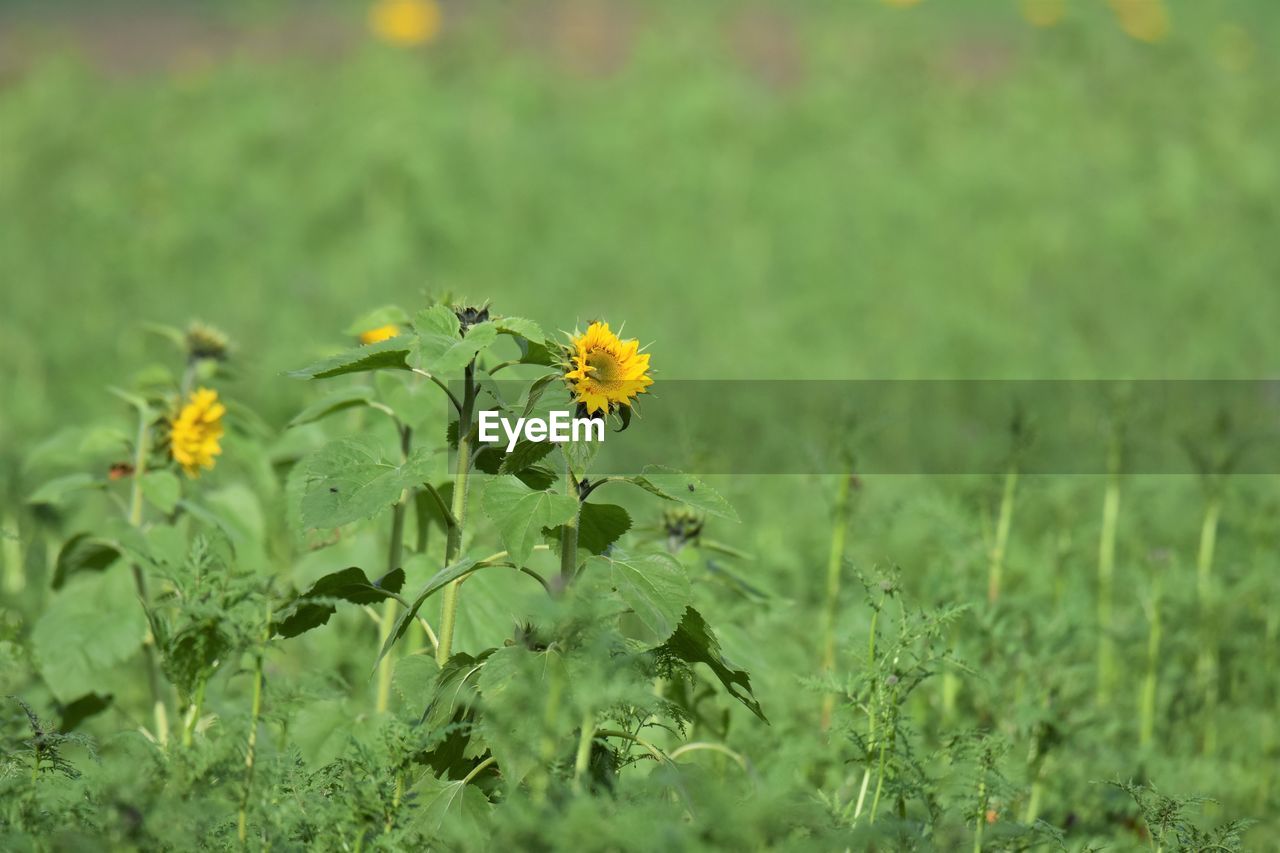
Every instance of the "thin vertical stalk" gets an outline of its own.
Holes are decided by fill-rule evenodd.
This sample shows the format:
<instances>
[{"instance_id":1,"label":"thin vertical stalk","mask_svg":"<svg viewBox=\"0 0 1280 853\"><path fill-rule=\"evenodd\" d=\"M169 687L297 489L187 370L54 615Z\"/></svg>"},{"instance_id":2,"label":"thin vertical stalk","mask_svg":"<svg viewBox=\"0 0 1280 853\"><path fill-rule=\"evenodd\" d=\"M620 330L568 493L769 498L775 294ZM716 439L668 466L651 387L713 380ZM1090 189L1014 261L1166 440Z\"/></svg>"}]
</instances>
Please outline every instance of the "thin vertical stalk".
<instances>
[{"instance_id":1,"label":"thin vertical stalk","mask_svg":"<svg viewBox=\"0 0 1280 853\"><path fill-rule=\"evenodd\" d=\"M22 550L18 533L17 518L6 515L0 528L0 536L3 540L0 545L4 568L4 580L3 587L6 594L16 597L26 588L26 577Z\"/></svg>"},{"instance_id":2,"label":"thin vertical stalk","mask_svg":"<svg viewBox=\"0 0 1280 853\"><path fill-rule=\"evenodd\" d=\"M994 541L990 554L988 581L988 601L993 604L998 600L1001 589L1004 564L1010 532L1018 474L1016 465L1011 465L1005 478Z\"/></svg>"},{"instance_id":3,"label":"thin vertical stalk","mask_svg":"<svg viewBox=\"0 0 1280 853\"><path fill-rule=\"evenodd\" d=\"M849 498L854 476L850 474L841 477L837 490L833 513L833 527L827 567L826 588L826 598L822 622L823 646L821 670L824 676L830 677L834 670L836 659L835 625L837 616L843 563L847 536ZM820 728L825 732L829 730L836 700L834 692L827 692L823 697L821 709Z\"/></svg>"},{"instance_id":4,"label":"thin vertical stalk","mask_svg":"<svg viewBox=\"0 0 1280 853\"><path fill-rule=\"evenodd\" d=\"M870 701L871 705L868 711L867 762L862 780L853 818L855 827L862 812L872 771L871 757L876 743L876 716L878 709L879 680L877 677ZM882 596L880 605L874 609L869 632L867 670L874 670L878 620L880 610L884 602L884 596Z\"/></svg>"},{"instance_id":5,"label":"thin vertical stalk","mask_svg":"<svg viewBox=\"0 0 1280 853\"><path fill-rule=\"evenodd\" d=\"M1218 702L1218 657L1214 618L1216 602L1212 573L1221 505L1220 492L1212 485L1212 490L1207 500L1201 528L1197 560L1197 584L1198 604L1202 636L1198 658L1198 669L1205 709L1205 721L1202 745L1203 754L1210 755L1216 750L1216 724L1215 715Z\"/></svg>"},{"instance_id":6,"label":"thin vertical stalk","mask_svg":"<svg viewBox=\"0 0 1280 853\"><path fill-rule=\"evenodd\" d=\"M266 607L264 632L255 659L253 688L251 706L250 726L247 738L245 765L244 790L238 816L238 838L242 847L247 846L247 812L251 794L254 773L258 727L261 714L264 674L264 661L267 645L271 639L272 611L271 604L268 600Z\"/></svg>"},{"instance_id":7,"label":"thin vertical stalk","mask_svg":"<svg viewBox=\"0 0 1280 853\"><path fill-rule=\"evenodd\" d=\"M1098 625L1098 648L1097 703L1102 706L1109 705L1114 676L1113 599L1115 559L1120 503L1120 446L1118 440L1113 440L1108 462L1108 477L1103 506L1102 526L1099 544L1097 617Z\"/></svg>"},{"instance_id":8,"label":"thin vertical stalk","mask_svg":"<svg viewBox=\"0 0 1280 853\"><path fill-rule=\"evenodd\" d=\"M138 411L139 421L135 444L135 453L128 520L132 527L140 529L143 521L143 503L142 478L146 472L148 453L148 413L141 407ZM143 648L149 691L152 701L156 738L162 746L167 744L169 731L167 711L161 688L158 663L156 655L154 634L149 630ZM132 561L130 565L137 595L145 612L149 600L145 578L141 565Z\"/></svg>"},{"instance_id":9,"label":"thin vertical stalk","mask_svg":"<svg viewBox=\"0 0 1280 853\"><path fill-rule=\"evenodd\" d=\"M979 808L975 823L973 851L977 853L981 853L983 841L983 837L987 814L988 803L987 799L986 770L984 766L983 776L980 780L978 789L979 799Z\"/></svg>"},{"instance_id":10,"label":"thin vertical stalk","mask_svg":"<svg viewBox=\"0 0 1280 853\"><path fill-rule=\"evenodd\" d=\"M471 458L471 421L475 400L474 361L466 369L464 377L464 396L458 419L458 447L451 508L452 523L449 527L446 546L445 565L455 562L460 552L466 512ZM449 584L443 591L439 640L436 651L437 662L442 666L447 662L451 654L461 580Z\"/></svg>"},{"instance_id":11,"label":"thin vertical stalk","mask_svg":"<svg viewBox=\"0 0 1280 853\"><path fill-rule=\"evenodd\" d=\"M589 711L584 714L575 760L573 786L575 791L581 790L582 779L588 769L592 746L596 730L595 714Z\"/></svg>"},{"instance_id":12,"label":"thin vertical stalk","mask_svg":"<svg viewBox=\"0 0 1280 853\"><path fill-rule=\"evenodd\" d=\"M196 693L188 710L182 736L182 746L189 748L193 743L194 733L202 713L208 678L201 678L196 689Z\"/></svg>"},{"instance_id":13,"label":"thin vertical stalk","mask_svg":"<svg viewBox=\"0 0 1280 853\"><path fill-rule=\"evenodd\" d=\"M1150 746L1154 737L1156 700L1158 689L1158 668L1162 631L1161 608L1161 585L1158 577L1153 579L1149 609L1146 671L1140 699L1140 719L1139 746L1144 749Z\"/></svg>"},{"instance_id":14,"label":"thin vertical stalk","mask_svg":"<svg viewBox=\"0 0 1280 853\"><path fill-rule=\"evenodd\" d=\"M400 567L402 559L406 508L413 499L414 489L406 488L393 508L391 533L389 541L386 574ZM388 710L395 659L392 649L379 661L375 701L375 711L380 714ZM383 647L392 630L398 605L395 599L389 597L384 603L380 624L379 648ZM412 430L409 426L399 425L402 459L407 461L411 450Z\"/></svg>"}]
</instances>

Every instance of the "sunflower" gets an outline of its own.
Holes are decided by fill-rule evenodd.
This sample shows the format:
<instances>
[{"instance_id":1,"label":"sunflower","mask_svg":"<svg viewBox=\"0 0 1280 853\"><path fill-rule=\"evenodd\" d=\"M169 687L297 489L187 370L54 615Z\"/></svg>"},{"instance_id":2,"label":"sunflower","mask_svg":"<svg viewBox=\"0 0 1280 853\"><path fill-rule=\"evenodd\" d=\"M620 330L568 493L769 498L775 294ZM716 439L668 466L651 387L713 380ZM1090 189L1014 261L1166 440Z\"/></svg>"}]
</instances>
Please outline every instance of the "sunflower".
<instances>
[{"instance_id":1,"label":"sunflower","mask_svg":"<svg viewBox=\"0 0 1280 853\"><path fill-rule=\"evenodd\" d=\"M428 43L438 35L441 23L441 10L436 0L377 0L369 10L369 24L374 34L390 44L407 47Z\"/></svg>"},{"instance_id":2,"label":"sunflower","mask_svg":"<svg viewBox=\"0 0 1280 853\"><path fill-rule=\"evenodd\" d=\"M225 406L219 402L217 391L201 388L194 393L171 422L170 444L172 457L181 465L189 477L198 477L201 469L212 469L217 455L221 453L219 441L224 432L222 419L226 411Z\"/></svg>"},{"instance_id":3,"label":"sunflower","mask_svg":"<svg viewBox=\"0 0 1280 853\"><path fill-rule=\"evenodd\" d=\"M568 362L564 376L577 402L585 407L587 414L612 411L621 406L629 407L633 398L642 393L653 382L649 375L649 354L639 353L639 342L634 339L624 341L611 331L607 323L593 322L585 333L572 338L567 350Z\"/></svg>"},{"instance_id":4,"label":"sunflower","mask_svg":"<svg viewBox=\"0 0 1280 853\"><path fill-rule=\"evenodd\" d=\"M399 333L399 328L393 324L389 324L370 329L360 333L359 340L362 345L369 345L381 342L396 337Z\"/></svg>"}]
</instances>

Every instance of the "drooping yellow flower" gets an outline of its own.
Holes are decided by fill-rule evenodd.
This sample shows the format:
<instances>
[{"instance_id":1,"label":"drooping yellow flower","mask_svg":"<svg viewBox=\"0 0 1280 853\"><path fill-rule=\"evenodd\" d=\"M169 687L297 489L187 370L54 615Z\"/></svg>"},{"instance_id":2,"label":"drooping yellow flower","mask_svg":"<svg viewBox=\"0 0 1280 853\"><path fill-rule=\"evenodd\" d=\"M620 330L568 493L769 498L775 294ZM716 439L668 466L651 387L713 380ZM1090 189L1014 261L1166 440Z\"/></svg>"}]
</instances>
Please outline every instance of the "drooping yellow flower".
<instances>
[{"instance_id":1,"label":"drooping yellow flower","mask_svg":"<svg viewBox=\"0 0 1280 853\"><path fill-rule=\"evenodd\" d=\"M170 440L172 458L180 464L189 477L198 477L202 469L212 469L221 449L219 442L224 433L222 421L226 411L225 406L219 402L217 391L201 388L193 394L172 421Z\"/></svg>"},{"instance_id":2,"label":"drooping yellow flower","mask_svg":"<svg viewBox=\"0 0 1280 853\"><path fill-rule=\"evenodd\" d=\"M424 44L433 40L439 32L441 20L440 6L434 0L377 0L369 10L369 25L374 34L385 41L394 45L408 47Z\"/></svg>"},{"instance_id":3,"label":"drooping yellow flower","mask_svg":"<svg viewBox=\"0 0 1280 853\"><path fill-rule=\"evenodd\" d=\"M382 326L367 330L363 332L359 335L359 339L362 345L369 345L393 338L399 334L399 328L393 324L388 324Z\"/></svg>"},{"instance_id":4,"label":"drooping yellow flower","mask_svg":"<svg viewBox=\"0 0 1280 853\"><path fill-rule=\"evenodd\" d=\"M1163 0L1109 0L1112 9L1123 31L1132 38L1149 43L1159 42L1166 38L1171 28L1169 13Z\"/></svg>"},{"instance_id":5,"label":"drooping yellow flower","mask_svg":"<svg viewBox=\"0 0 1280 853\"><path fill-rule=\"evenodd\" d=\"M1064 16L1066 8L1066 0L1021 0L1021 10L1024 18L1032 25L1039 28L1048 28L1060 23Z\"/></svg>"},{"instance_id":6,"label":"drooping yellow flower","mask_svg":"<svg viewBox=\"0 0 1280 853\"><path fill-rule=\"evenodd\" d=\"M607 323L593 322L586 332L573 338L569 348L569 362L565 377L577 402L585 406L587 413L607 412L619 406L630 406L633 399L654 382L648 375L650 355L639 351L639 342L634 339L624 341L611 331Z\"/></svg>"}]
</instances>

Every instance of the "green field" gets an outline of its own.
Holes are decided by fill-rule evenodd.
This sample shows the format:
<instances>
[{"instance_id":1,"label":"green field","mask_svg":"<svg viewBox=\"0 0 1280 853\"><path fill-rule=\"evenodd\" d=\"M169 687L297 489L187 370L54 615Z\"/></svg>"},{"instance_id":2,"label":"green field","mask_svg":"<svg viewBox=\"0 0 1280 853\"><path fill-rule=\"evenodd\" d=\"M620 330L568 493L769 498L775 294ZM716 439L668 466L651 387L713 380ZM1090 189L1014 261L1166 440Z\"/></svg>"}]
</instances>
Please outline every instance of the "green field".
<instances>
[{"instance_id":1,"label":"green field","mask_svg":"<svg viewBox=\"0 0 1280 853\"><path fill-rule=\"evenodd\" d=\"M488 304L495 342L477 356L480 373L603 318L649 347L658 411L664 382L691 379L1268 379L1279 362L1280 123L1274 107L1280 10L1266 0L1167 1L1173 29L1157 44L1127 37L1105 0L1072 4L1055 27L1031 27L1015 2L620 3L443 4L443 29L430 44L403 50L370 37L362 5L0 5L0 849L697 849L1272 850L1280 833L1280 499L1271 476L1152 476L1125 465L1145 436L1097 445L1098 475L863 476L849 489L843 471L770 477L690 470L698 479L605 485L577 509L577 572L559 452L517 473L476 470L459 505L441 390L403 369L303 381L285 374L352 348L376 308L398 304L407 361L383 343L390 362L457 379L482 341L447 309ZM181 476L165 448L183 387L213 386L229 408L219 462L196 480ZM431 637L414 621L378 664L381 642L419 590L431 590L419 613L439 639L444 596L428 580L497 552L543 579L487 567L460 587L453 657L436 666ZM233 341L226 362L188 360L180 334L193 320L213 325ZM764 405L739 432L785 434L787 413ZM403 566L402 603L362 585ZM301 410L337 392L344 409L290 427ZM553 368L528 363L501 376L529 381ZM357 506L341 488L379 476ZM395 426L412 427L409 461L402 460ZM327 624L292 630L332 606ZM718 658L691 615L715 632Z\"/></svg>"}]
</instances>

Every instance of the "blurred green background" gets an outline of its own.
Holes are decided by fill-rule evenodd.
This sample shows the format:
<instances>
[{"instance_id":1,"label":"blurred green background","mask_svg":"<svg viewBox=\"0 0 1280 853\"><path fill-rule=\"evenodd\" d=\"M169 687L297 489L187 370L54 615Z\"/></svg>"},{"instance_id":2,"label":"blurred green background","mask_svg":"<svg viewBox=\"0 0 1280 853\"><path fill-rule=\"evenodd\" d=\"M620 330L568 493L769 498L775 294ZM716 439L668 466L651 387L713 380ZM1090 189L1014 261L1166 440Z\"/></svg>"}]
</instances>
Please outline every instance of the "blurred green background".
<instances>
[{"instance_id":1,"label":"blurred green background","mask_svg":"<svg viewBox=\"0 0 1280 853\"><path fill-rule=\"evenodd\" d=\"M11 470L24 445L57 423L82 421L110 403L102 388L143 362L144 320L181 324L195 316L227 330L241 347L242 384L234 393L277 421L294 410L304 391L278 374L335 345L351 317L387 301L418 305L425 290L453 290L561 330L599 315L653 344L654 364L663 377L1259 377L1273 369L1280 261L1274 193L1280 178L1274 47L1280 8L1267 0L1155 3L1166 29L1124 13L1125 0L997 2L625 3L564 0L544 4L443 3L396 35L365 4L6 4L0 7L0 364L0 443Z\"/></svg>"}]
</instances>

